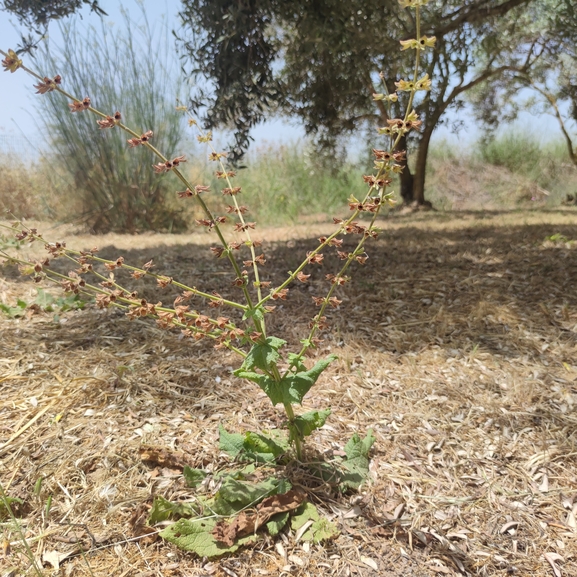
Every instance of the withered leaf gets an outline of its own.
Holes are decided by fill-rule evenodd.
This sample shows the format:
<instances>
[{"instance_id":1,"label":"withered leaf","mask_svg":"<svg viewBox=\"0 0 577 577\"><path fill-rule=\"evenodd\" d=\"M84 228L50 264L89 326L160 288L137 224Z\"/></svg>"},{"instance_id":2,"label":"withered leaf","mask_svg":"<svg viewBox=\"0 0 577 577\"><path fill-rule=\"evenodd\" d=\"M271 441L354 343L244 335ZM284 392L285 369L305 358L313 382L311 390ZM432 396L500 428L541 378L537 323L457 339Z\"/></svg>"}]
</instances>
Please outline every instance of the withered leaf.
<instances>
[{"instance_id":1,"label":"withered leaf","mask_svg":"<svg viewBox=\"0 0 577 577\"><path fill-rule=\"evenodd\" d=\"M184 452L171 451L165 448L144 446L139 449L141 460L164 467L181 470L186 465L190 464L187 460Z\"/></svg>"},{"instance_id":2,"label":"withered leaf","mask_svg":"<svg viewBox=\"0 0 577 577\"><path fill-rule=\"evenodd\" d=\"M230 524L223 520L217 523L212 533L215 539L230 548L237 539L255 532L263 525L269 521L272 516L297 509L303 502L305 498L304 494L297 490L291 490L284 494L271 496L265 499L258 505L254 511L244 511L237 515Z\"/></svg>"}]
</instances>

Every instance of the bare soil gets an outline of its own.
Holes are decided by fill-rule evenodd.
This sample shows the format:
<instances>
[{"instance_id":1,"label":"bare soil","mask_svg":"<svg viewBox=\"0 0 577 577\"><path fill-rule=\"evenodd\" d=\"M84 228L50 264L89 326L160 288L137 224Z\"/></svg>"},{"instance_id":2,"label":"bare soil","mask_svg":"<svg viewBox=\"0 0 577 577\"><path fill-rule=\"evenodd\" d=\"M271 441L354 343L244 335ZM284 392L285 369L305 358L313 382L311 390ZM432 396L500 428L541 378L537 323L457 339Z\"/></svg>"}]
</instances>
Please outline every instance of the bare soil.
<instances>
[{"instance_id":1,"label":"bare soil","mask_svg":"<svg viewBox=\"0 0 577 577\"><path fill-rule=\"evenodd\" d=\"M135 534L135 520L157 494L170 499L192 499L194 491L185 487L180 471L142 461L139 450L143 445L183 453L191 465L215 470L226 465L229 459L218 451L218 424L236 432L276 428L283 418L260 390L233 377L230 370L239 363L232 353L214 350L208 342L191 343L145 319L131 322L118 311L94 309L16 319L0 317L0 480L8 495L23 500L15 508L24 534L45 575L183 576L346 575L398 577L450 575L577 576L577 211L569 208L563 211L498 213L483 212L394 215L382 220L383 234L368 246L369 259L342 291L343 304L328 315L331 327L315 356L339 355L305 401L305 409L332 407L333 415L308 441L307 453L331 457L356 432L375 431L370 478L357 494L339 497L324 486L307 482L297 464L287 468L321 510L338 525L341 534L329 544L307 545L287 531L275 540L264 536L256 545L221 560L207 562L159 540ZM99 246L101 255L140 265L153 258L158 272L229 297L236 296L227 267L207 250L213 237L204 234L87 237L70 228L57 230L41 224L45 238L83 249ZM326 273L335 272L338 258L328 252L308 284L294 287L272 316L269 332L286 338L295 348L316 311L311 296L324 294ZM277 283L314 247L316 237L332 230L332 224L316 223L263 231L267 280ZM0 558L0 575L30 575L29 561L11 519L0 519L6 547ZM0 268L0 302L31 301L38 287L9 267ZM150 298L171 302L175 294L136 281L133 286ZM54 569L55 555L62 554L59 570Z\"/></svg>"}]
</instances>

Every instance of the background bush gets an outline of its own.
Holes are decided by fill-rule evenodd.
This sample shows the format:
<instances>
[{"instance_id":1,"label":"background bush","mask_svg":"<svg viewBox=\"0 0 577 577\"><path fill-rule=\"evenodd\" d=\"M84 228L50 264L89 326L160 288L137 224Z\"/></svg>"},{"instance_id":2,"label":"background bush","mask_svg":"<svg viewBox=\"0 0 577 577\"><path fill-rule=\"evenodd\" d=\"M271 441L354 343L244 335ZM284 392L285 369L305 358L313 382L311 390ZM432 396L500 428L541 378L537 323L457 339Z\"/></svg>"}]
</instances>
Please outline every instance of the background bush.
<instances>
[{"instance_id":1,"label":"background bush","mask_svg":"<svg viewBox=\"0 0 577 577\"><path fill-rule=\"evenodd\" d=\"M151 165L156 161L151 152L144 147L129 149L125 134L116 129L98 130L94 117L83 112L71 114L60 94L48 94L38 97L52 161L63 171L58 194L66 199L68 212L72 211L95 232L133 232L149 229L174 231L184 228L184 222L171 202L177 187L174 177L155 175ZM37 57L37 67L50 77L59 74L63 77L63 87L71 93L90 97L98 108L112 114L119 109L126 124L143 132L152 129L154 133L153 144L170 157L176 154L184 133L182 114L175 111L175 97L179 91L179 81L175 81L166 55L170 53L166 29L158 34L151 29L143 13L143 24L137 26L127 21L123 34L117 34L114 28L103 23L100 28L79 29L75 21L62 27L65 51L53 51L47 46Z\"/></svg>"}]
</instances>

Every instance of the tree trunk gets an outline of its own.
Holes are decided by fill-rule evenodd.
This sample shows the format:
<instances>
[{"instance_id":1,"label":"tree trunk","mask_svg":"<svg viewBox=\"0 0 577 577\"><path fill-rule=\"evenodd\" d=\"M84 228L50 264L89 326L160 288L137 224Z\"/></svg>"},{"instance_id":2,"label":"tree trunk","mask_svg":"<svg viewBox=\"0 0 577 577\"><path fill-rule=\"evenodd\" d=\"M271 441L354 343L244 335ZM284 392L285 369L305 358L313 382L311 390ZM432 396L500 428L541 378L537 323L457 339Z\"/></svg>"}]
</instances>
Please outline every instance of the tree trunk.
<instances>
[{"instance_id":1,"label":"tree trunk","mask_svg":"<svg viewBox=\"0 0 577 577\"><path fill-rule=\"evenodd\" d=\"M400 174L400 185L401 189L400 191L404 204L411 204L413 201L414 177L409 168L407 160L407 155L405 155L405 159L399 163L403 166L403 170ZM407 150L407 143L406 136L402 136L395 151L400 151Z\"/></svg>"},{"instance_id":2,"label":"tree trunk","mask_svg":"<svg viewBox=\"0 0 577 577\"><path fill-rule=\"evenodd\" d=\"M433 130L432 128L426 128L421 138L417 152L415 172L413 179L412 197L412 201L420 205L430 204L425 199L425 189L426 169L429 147Z\"/></svg>"}]
</instances>

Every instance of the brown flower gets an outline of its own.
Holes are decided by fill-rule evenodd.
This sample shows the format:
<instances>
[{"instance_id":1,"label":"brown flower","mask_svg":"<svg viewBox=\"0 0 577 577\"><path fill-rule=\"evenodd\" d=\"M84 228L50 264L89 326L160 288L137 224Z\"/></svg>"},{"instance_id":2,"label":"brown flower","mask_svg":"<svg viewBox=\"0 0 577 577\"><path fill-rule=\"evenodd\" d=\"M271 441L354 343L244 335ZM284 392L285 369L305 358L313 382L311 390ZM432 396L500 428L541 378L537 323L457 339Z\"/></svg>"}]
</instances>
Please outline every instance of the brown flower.
<instances>
[{"instance_id":1,"label":"brown flower","mask_svg":"<svg viewBox=\"0 0 577 577\"><path fill-rule=\"evenodd\" d=\"M97 120L97 124L98 124L100 129L112 128L116 126L116 122L114 118L110 116L106 116L106 118L102 120Z\"/></svg>"},{"instance_id":2,"label":"brown flower","mask_svg":"<svg viewBox=\"0 0 577 577\"><path fill-rule=\"evenodd\" d=\"M160 174L160 173L169 172L173 167L171 161L167 160L167 161L152 165L155 173Z\"/></svg>"},{"instance_id":3,"label":"brown flower","mask_svg":"<svg viewBox=\"0 0 577 577\"><path fill-rule=\"evenodd\" d=\"M71 103L68 104L69 108L72 113L76 112L80 112L86 110L90 108L91 102L90 98L86 97L81 101L76 100Z\"/></svg>"},{"instance_id":4,"label":"brown flower","mask_svg":"<svg viewBox=\"0 0 577 577\"><path fill-rule=\"evenodd\" d=\"M221 258L225 250L223 247L218 246L216 247L210 247L210 249L217 258Z\"/></svg>"},{"instance_id":5,"label":"brown flower","mask_svg":"<svg viewBox=\"0 0 577 577\"><path fill-rule=\"evenodd\" d=\"M245 223L236 223L234 229L235 232L244 232L250 228L251 229L255 229L256 223L254 222L249 222Z\"/></svg>"},{"instance_id":6,"label":"brown flower","mask_svg":"<svg viewBox=\"0 0 577 577\"><path fill-rule=\"evenodd\" d=\"M335 297L330 297L328 302L332 306L330 307L337 308L342 302L342 300L340 300Z\"/></svg>"},{"instance_id":7,"label":"brown flower","mask_svg":"<svg viewBox=\"0 0 577 577\"><path fill-rule=\"evenodd\" d=\"M279 300L277 299L286 300L289 291L288 287L284 289L278 290L273 292L271 296L273 300Z\"/></svg>"},{"instance_id":8,"label":"brown flower","mask_svg":"<svg viewBox=\"0 0 577 577\"><path fill-rule=\"evenodd\" d=\"M182 155L172 159L172 165L175 167L179 166L179 164L186 162L187 162L185 157L186 156Z\"/></svg>"},{"instance_id":9,"label":"brown flower","mask_svg":"<svg viewBox=\"0 0 577 577\"><path fill-rule=\"evenodd\" d=\"M229 188L225 188L221 191L223 195L228 195L233 196L241 192L242 188L242 187L238 186L240 187Z\"/></svg>"},{"instance_id":10,"label":"brown flower","mask_svg":"<svg viewBox=\"0 0 577 577\"><path fill-rule=\"evenodd\" d=\"M314 254L312 251L308 251L306 257L307 255L307 259L310 264L319 264L323 261L324 257L324 255L319 253Z\"/></svg>"},{"instance_id":11,"label":"brown flower","mask_svg":"<svg viewBox=\"0 0 577 577\"><path fill-rule=\"evenodd\" d=\"M211 220L205 219L196 219L195 222L199 225L207 227L210 231L215 225L215 222Z\"/></svg>"},{"instance_id":12,"label":"brown flower","mask_svg":"<svg viewBox=\"0 0 577 577\"><path fill-rule=\"evenodd\" d=\"M313 296L310 298L312 298L316 306L320 306L325 303L325 298L323 297L317 297Z\"/></svg>"},{"instance_id":13,"label":"brown flower","mask_svg":"<svg viewBox=\"0 0 577 577\"><path fill-rule=\"evenodd\" d=\"M299 281L303 283L306 282L311 275L304 274L301 270L296 276L296 277Z\"/></svg>"},{"instance_id":14,"label":"brown flower","mask_svg":"<svg viewBox=\"0 0 577 577\"><path fill-rule=\"evenodd\" d=\"M131 148L138 146L147 142L153 137L153 131L150 130L143 134L139 137L135 137L127 140Z\"/></svg>"},{"instance_id":15,"label":"brown flower","mask_svg":"<svg viewBox=\"0 0 577 577\"><path fill-rule=\"evenodd\" d=\"M392 154L388 151L373 149L373 152L376 160L380 160L386 162L391 160Z\"/></svg>"},{"instance_id":16,"label":"brown flower","mask_svg":"<svg viewBox=\"0 0 577 577\"><path fill-rule=\"evenodd\" d=\"M37 90L36 94L44 94L52 91L57 87L55 86L61 82L61 76L57 76L53 79L46 77L44 77L43 81L34 86Z\"/></svg>"},{"instance_id":17,"label":"brown flower","mask_svg":"<svg viewBox=\"0 0 577 577\"><path fill-rule=\"evenodd\" d=\"M215 171L215 176L219 179L232 178L236 176L236 173L232 171L225 172L219 171Z\"/></svg>"}]
</instances>

